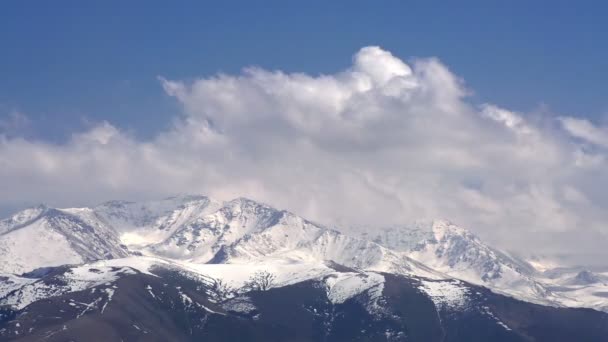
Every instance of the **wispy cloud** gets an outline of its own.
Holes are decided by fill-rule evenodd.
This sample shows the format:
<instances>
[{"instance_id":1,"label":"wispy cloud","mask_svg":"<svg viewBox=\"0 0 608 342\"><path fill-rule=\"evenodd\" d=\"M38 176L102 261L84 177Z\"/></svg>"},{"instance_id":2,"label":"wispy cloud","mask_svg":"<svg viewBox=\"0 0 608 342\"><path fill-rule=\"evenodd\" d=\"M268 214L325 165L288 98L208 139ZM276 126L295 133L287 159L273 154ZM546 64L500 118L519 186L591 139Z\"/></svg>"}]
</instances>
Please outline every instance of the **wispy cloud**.
<instances>
[{"instance_id":1,"label":"wispy cloud","mask_svg":"<svg viewBox=\"0 0 608 342\"><path fill-rule=\"evenodd\" d=\"M598 127L586 119L567 117L562 117L560 120L563 126L571 135L584 141L593 144L603 147L608 148L608 127Z\"/></svg>"},{"instance_id":2,"label":"wispy cloud","mask_svg":"<svg viewBox=\"0 0 608 342\"><path fill-rule=\"evenodd\" d=\"M7 136L17 136L22 135L24 130L25 130L29 127L31 122L29 118L23 113L19 111L15 110L11 110L8 114L4 119L0 118L0 134Z\"/></svg>"}]
</instances>

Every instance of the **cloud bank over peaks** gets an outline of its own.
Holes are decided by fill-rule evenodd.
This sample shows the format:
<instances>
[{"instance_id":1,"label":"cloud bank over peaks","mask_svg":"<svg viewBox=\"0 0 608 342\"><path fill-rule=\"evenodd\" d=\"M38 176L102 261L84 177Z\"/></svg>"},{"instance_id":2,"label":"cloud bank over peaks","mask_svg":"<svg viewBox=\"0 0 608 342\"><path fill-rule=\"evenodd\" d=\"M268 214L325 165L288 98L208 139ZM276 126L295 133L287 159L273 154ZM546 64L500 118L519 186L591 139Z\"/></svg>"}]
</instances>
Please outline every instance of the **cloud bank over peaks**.
<instances>
[{"instance_id":1,"label":"cloud bank over peaks","mask_svg":"<svg viewBox=\"0 0 608 342\"><path fill-rule=\"evenodd\" d=\"M574 253L598 256L607 242L608 202L608 166L606 162L608 131L584 119L518 113L490 104L479 106L469 103L464 82L436 58L418 59L409 65L389 52L374 46L358 50L349 69L329 75L313 75L249 68L236 75L220 74L188 81L160 79L162 88L184 108L172 128L142 142L104 121L86 132L75 133L67 143L59 145L24 139L0 132L0 207L23 202L43 201L53 205L91 204L112 198L141 199L183 192L206 194L221 198L248 196L325 223L384 225L438 217L450 219L507 248L526 250L533 248L539 253Z\"/></svg>"}]
</instances>

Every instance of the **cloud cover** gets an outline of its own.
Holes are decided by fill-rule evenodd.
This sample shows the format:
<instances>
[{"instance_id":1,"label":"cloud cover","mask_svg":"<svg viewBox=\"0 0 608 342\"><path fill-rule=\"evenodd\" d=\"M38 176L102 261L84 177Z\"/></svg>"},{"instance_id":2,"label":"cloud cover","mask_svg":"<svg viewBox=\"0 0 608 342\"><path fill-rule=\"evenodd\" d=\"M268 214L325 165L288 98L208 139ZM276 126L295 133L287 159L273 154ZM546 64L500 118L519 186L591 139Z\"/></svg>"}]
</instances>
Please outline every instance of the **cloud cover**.
<instances>
[{"instance_id":1,"label":"cloud cover","mask_svg":"<svg viewBox=\"0 0 608 342\"><path fill-rule=\"evenodd\" d=\"M11 206L17 203L39 201L58 206L88 204L110 199L145 199L180 193L200 193L222 198L246 196L294 211L306 217L326 223L384 225L438 217L450 219L507 248L538 253L576 253L588 263L602 254L607 241L608 190L608 130L583 119L539 114L520 114L489 104L476 106L467 101L468 91L461 80L436 58L420 59L409 64L376 46L358 50L349 69L330 75L313 75L249 68L237 75L218 75L187 81L160 79L163 89L183 106L183 113L175 119L173 127L150 140L139 141L106 121L73 136L65 144L53 144L17 137L0 130L0 206Z\"/></svg>"}]
</instances>

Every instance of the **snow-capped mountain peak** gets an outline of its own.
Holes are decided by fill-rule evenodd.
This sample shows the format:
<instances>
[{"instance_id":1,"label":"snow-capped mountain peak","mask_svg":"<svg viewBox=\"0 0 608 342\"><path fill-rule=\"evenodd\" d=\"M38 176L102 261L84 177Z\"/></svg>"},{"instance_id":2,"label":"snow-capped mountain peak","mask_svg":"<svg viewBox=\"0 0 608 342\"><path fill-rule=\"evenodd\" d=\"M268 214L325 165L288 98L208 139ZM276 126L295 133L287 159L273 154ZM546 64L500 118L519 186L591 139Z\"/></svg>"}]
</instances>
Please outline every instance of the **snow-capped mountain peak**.
<instances>
[{"instance_id":1,"label":"snow-capped mountain peak","mask_svg":"<svg viewBox=\"0 0 608 342\"><path fill-rule=\"evenodd\" d=\"M25 209L16 213L10 217L2 220L0 220L0 234L2 234L35 220L43 213L49 208L45 205L40 203L40 205L33 207Z\"/></svg>"},{"instance_id":2,"label":"snow-capped mountain peak","mask_svg":"<svg viewBox=\"0 0 608 342\"><path fill-rule=\"evenodd\" d=\"M410 257L436 269L449 274L457 275L477 283L483 283L500 278L506 269L527 276L533 273L534 269L525 262L489 246L482 241L470 231L447 220L434 220L432 221L420 221L410 225L394 226L375 228L369 227L359 234L388 248L405 252Z\"/></svg>"},{"instance_id":3,"label":"snow-capped mountain peak","mask_svg":"<svg viewBox=\"0 0 608 342\"><path fill-rule=\"evenodd\" d=\"M188 195L170 197L157 201L136 202L120 201L109 201L93 208L97 214L115 227L118 231L125 231L157 225L167 224L165 217L169 216L177 211L183 211L188 208L190 212L202 212L209 206L218 205L217 201L215 201L205 196Z\"/></svg>"},{"instance_id":4,"label":"snow-capped mountain peak","mask_svg":"<svg viewBox=\"0 0 608 342\"><path fill-rule=\"evenodd\" d=\"M462 227L458 226L447 220L440 219L432 221L431 226L431 230L436 240L440 241L453 236L458 236L472 240L477 238L472 233Z\"/></svg>"}]
</instances>

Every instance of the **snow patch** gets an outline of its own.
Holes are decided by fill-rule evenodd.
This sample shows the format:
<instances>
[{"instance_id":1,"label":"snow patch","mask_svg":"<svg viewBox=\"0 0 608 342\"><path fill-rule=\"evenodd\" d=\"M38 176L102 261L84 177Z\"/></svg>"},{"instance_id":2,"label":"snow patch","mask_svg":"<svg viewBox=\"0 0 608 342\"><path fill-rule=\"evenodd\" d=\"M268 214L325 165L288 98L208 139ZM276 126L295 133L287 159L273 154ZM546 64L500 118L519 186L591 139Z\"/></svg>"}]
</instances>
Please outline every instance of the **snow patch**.
<instances>
[{"instance_id":1,"label":"snow patch","mask_svg":"<svg viewBox=\"0 0 608 342\"><path fill-rule=\"evenodd\" d=\"M340 304L345 302L345 301L374 287L378 287L382 290L385 279L381 274L369 272L364 273L335 273L330 275L325 278L325 284L327 288L327 294L330 301L335 304Z\"/></svg>"},{"instance_id":2,"label":"snow patch","mask_svg":"<svg viewBox=\"0 0 608 342\"><path fill-rule=\"evenodd\" d=\"M503 322L494 315L491 311L489 307L485 306L483 306L482 309L483 310L482 312L496 321L496 323L504 328L509 331L513 329L510 328Z\"/></svg>"},{"instance_id":3,"label":"snow patch","mask_svg":"<svg viewBox=\"0 0 608 342\"><path fill-rule=\"evenodd\" d=\"M234 298L223 303L222 302L222 306L226 311L230 311L240 313L248 314L256 310L255 306L248 297L237 297L239 298Z\"/></svg>"},{"instance_id":4,"label":"snow patch","mask_svg":"<svg viewBox=\"0 0 608 342\"><path fill-rule=\"evenodd\" d=\"M465 308L468 302L469 289L461 282L457 280L441 281L435 281L421 280L418 288L430 297L437 307L443 309L449 308L450 309L460 309Z\"/></svg>"},{"instance_id":5,"label":"snow patch","mask_svg":"<svg viewBox=\"0 0 608 342\"><path fill-rule=\"evenodd\" d=\"M106 288L102 290L105 291L107 295L107 297L106 301L102 307L101 309L101 313L103 314L107 306L111 301L115 292L115 290L111 288Z\"/></svg>"},{"instance_id":6,"label":"snow patch","mask_svg":"<svg viewBox=\"0 0 608 342\"><path fill-rule=\"evenodd\" d=\"M62 274L55 276L57 281L50 283L40 280L35 280L32 282L24 282L24 285L16 289L4 297L0 299L0 305L7 305L17 309L21 309L38 300L63 295L63 294L85 290L93 287L110 284L117 280L122 275L129 274L133 274L133 270L129 268L117 268L113 267L95 268L88 265L71 268Z\"/></svg>"}]
</instances>

